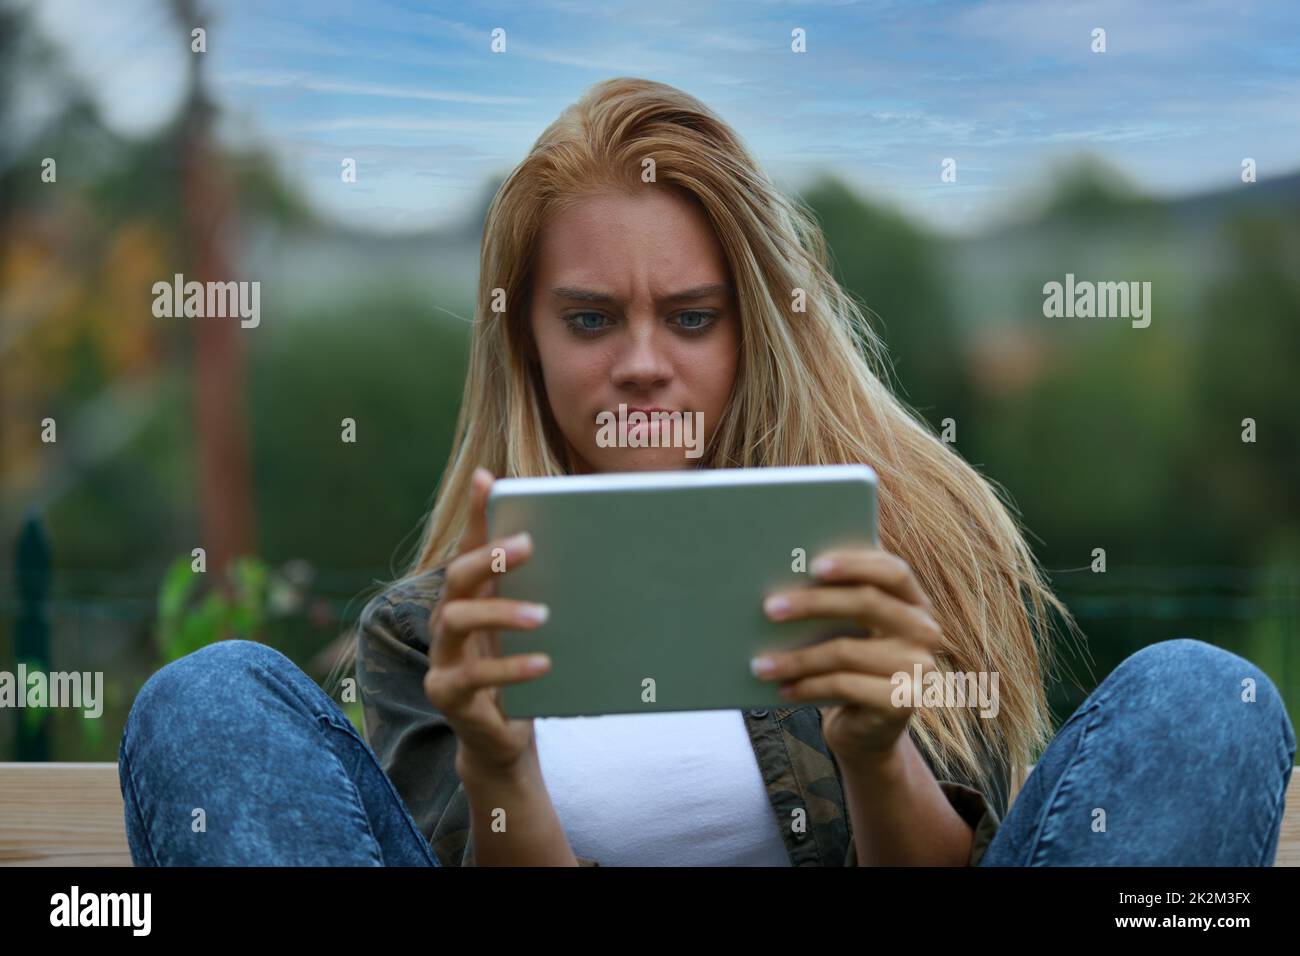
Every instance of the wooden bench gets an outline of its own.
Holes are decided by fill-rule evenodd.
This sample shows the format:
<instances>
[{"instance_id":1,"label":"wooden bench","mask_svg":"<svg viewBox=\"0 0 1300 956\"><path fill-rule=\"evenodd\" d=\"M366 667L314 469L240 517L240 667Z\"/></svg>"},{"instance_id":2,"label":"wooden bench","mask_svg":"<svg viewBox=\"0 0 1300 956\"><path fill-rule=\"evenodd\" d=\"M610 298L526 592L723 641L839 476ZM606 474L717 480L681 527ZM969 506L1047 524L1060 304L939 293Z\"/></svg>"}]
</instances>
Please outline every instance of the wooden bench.
<instances>
[{"instance_id":1,"label":"wooden bench","mask_svg":"<svg viewBox=\"0 0 1300 956\"><path fill-rule=\"evenodd\" d=\"M0 763L0 866L132 866L125 835L124 808L116 762L112 763Z\"/></svg>"},{"instance_id":2,"label":"wooden bench","mask_svg":"<svg viewBox=\"0 0 1300 956\"><path fill-rule=\"evenodd\" d=\"M125 837L124 812L116 763L0 763L0 866L132 866ZM1300 866L1300 774L1293 773L1289 787L1276 860L1276 866Z\"/></svg>"}]
</instances>

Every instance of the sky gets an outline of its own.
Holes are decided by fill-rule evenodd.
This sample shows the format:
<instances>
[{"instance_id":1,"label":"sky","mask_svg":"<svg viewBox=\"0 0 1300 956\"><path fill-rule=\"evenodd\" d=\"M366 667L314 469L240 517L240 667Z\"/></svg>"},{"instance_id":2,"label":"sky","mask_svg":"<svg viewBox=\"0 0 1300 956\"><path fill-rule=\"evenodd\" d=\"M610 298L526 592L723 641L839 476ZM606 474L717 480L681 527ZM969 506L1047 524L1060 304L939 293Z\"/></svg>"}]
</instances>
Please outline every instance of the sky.
<instances>
[{"instance_id":1,"label":"sky","mask_svg":"<svg viewBox=\"0 0 1300 956\"><path fill-rule=\"evenodd\" d=\"M770 175L790 190L823 171L838 175L874 200L895 206L942 232L967 234L1015 211L1032 188L1048 188L1062 161L1084 150L1100 157L1154 196L1180 196L1239 185L1242 158L1255 158L1260 180L1300 170L1300 3L1244 0L908 2L731 2L530 0L526 3L315 0L199 0L210 13L205 67L211 90L223 108L221 136L232 144L261 143L284 172L327 217L355 226L397 233L456 224L481 205L486 183L518 164L541 131L592 83L628 74L671 83L699 98L735 128ZM109 125L127 135L147 134L177 110L190 46L162 0L28 0L39 26L91 87ZM346 156L357 160L357 182L342 183L339 163ZM505 53L491 52L492 30L505 30ZM942 163L955 159L956 182L941 181ZM806 52L791 51L794 29L805 31ZM1105 53L1092 50L1096 28L1105 30Z\"/></svg>"}]
</instances>

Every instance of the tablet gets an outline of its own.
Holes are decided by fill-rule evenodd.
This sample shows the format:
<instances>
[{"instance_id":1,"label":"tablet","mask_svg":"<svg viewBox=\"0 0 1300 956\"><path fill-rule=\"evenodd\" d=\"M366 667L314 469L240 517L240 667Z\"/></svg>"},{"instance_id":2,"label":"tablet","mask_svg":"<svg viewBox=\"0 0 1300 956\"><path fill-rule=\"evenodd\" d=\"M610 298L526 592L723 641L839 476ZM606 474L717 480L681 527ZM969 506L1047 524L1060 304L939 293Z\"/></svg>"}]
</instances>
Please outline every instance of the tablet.
<instances>
[{"instance_id":1,"label":"tablet","mask_svg":"<svg viewBox=\"0 0 1300 956\"><path fill-rule=\"evenodd\" d=\"M511 718L790 706L777 692L778 682L761 680L751 674L750 658L766 649L784 650L843 634L864 635L859 623L826 619L774 623L762 611L763 598L777 590L815 584L809 565L822 552L833 548L877 546L876 475L867 465L716 469L497 479L487 500L490 539L527 531L535 543L531 559L499 576L497 596L548 604L549 620L534 630L499 630L502 655L543 651L551 656L552 668L537 679L501 687L501 704Z\"/></svg>"}]
</instances>

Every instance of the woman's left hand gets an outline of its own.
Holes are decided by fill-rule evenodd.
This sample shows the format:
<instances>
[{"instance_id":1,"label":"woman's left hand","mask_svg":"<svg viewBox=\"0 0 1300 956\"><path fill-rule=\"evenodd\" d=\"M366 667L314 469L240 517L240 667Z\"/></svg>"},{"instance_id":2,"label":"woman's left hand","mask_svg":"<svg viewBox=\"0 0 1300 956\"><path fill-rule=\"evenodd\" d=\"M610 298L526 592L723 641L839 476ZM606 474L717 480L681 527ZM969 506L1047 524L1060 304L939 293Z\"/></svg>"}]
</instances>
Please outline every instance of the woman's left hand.
<instances>
[{"instance_id":1,"label":"woman's left hand","mask_svg":"<svg viewBox=\"0 0 1300 956\"><path fill-rule=\"evenodd\" d=\"M918 663L923 675L936 669L936 654L943 646L942 631L931 614L932 604L905 561L880 549L850 549L824 553L810 567L819 584L770 594L763 605L769 619L781 621L810 618L849 619L868 629L868 637L839 636L792 651L766 653L755 658L755 675L780 682L782 695L792 702L815 700L843 700L844 704L822 707L822 736L839 761L851 764L888 755L897 746L915 708L893 704L894 675L903 671L911 681ZM764 657L772 661L774 668L765 674L760 664ZM913 704L920 700L916 686L911 697Z\"/></svg>"}]
</instances>

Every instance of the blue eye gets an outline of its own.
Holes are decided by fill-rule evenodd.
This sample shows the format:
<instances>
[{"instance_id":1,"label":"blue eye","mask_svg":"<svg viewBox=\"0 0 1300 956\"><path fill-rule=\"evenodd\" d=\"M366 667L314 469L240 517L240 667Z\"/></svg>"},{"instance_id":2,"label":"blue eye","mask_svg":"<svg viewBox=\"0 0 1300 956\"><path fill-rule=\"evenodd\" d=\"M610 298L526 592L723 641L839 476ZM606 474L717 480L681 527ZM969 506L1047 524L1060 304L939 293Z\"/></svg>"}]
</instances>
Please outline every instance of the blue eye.
<instances>
[{"instance_id":1,"label":"blue eye","mask_svg":"<svg viewBox=\"0 0 1300 956\"><path fill-rule=\"evenodd\" d=\"M711 312L694 310L682 313L677 317L683 322L679 326L686 334L700 334L712 325L717 319L717 315ZM698 320L698 324L694 324L691 320Z\"/></svg>"},{"instance_id":2,"label":"blue eye","mask_svg":"<svg viewBox=\"0 0 1300 956\"><path fill-rule=\"evenodd\" d=\"M600 313L590 312L581 312L568 315L563 318L574 333L583 336L588 336L600 332L604 328L603 321L606 317ZM603 324L592 325L582 321L588 318L600 319Z\"/></svg>"},{"instance_id":3,"label":"blue eye","mask_svg":"<svg viewBox=\"0 0 1300 956\"><path fill-rule=\"evenodd\" d=\"M581 337L592 337L604 331L613 322L607 322L608 316L597 312L576 312L562 317L572 333ZM718 319L718 315L712 311L702 310L691 310L676 315L673 320L678 326L680 332L686 335L699 335L708 330Z\"/></svg>"}]
</instances>

